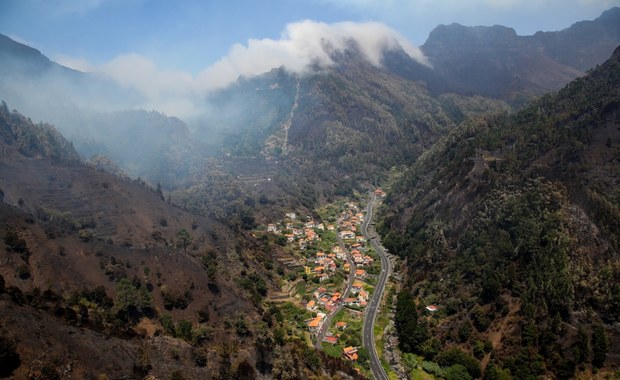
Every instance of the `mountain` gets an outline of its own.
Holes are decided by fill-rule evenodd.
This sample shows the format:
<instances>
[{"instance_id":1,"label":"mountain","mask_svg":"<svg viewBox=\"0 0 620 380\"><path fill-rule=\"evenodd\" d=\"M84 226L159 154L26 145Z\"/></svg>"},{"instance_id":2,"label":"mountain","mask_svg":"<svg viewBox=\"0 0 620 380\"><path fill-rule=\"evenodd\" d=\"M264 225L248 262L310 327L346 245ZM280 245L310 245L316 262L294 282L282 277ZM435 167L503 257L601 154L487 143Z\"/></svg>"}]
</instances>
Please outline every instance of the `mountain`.
<instances>
[{"instance_id":1,"label":"mountain","mask_svg":"<svg viewBox=\"0 0 620 380\"><path fill-rule=\"evenodd\" d=\"M70 69L51 61L37 50L0 35L0 98L26 113L36 120L45 120L57 126L64 135L73 142L78 153L87 159L97 155L107 156L121 166L126 173L134 178L140 177L153 184L159 183L168 188L186 186L206 155L206 149L192 137L186 124L179 119L154 111L130 110L140 97L131 91L120 87L110 79L97 74L85 73Z\"/></svg>"},{"instance_id":2,"label":"mountain","mask_svg":"<svg viewBox=\"0 0 620 380\"><path fill-rule=\"evenodd\" d=\"M137 94L129 90L121 88L110 79L97 74L85 73L62 66L50 60L38 50L15 41L4 35L0 35L0 92L5 100L18 109L26 109L33 118L41 120L50 120L50 117L60 117L65 112L72 111L82 108L88 108L101 110L102 105L109 108L128 107L137 100Z\"/></svg>"},{"instance_id":3,"label":"mountain","mask_svg":"<svg viewBox=\"0 0 620 380\"><path fill-rule=\"evenodd\" d=\"M513 104L521 104L533 95L539 95L552 90L556 90L608 58L620 41L620 8L612 8L593 21L583 21L561 31L555 32L539 32L532 36L518 36L513 29L502 26L484 27L486 26L468 27L457 24L439 26L431 32L422 49L430 60L435 70L442 76L449 85L449 90L465 94L476 94L503 99Z\"/></svg>"},{"instance_id":4,"label":"mountain","mask_svg":"<svg viewBox=\"0 0 620 380\"><path fill-rule=\"evenodd\" d=\"M350 191L354 182L371 178L382 173L390 167L412 161L438 138L472 113L508 108L503 102L478 96L468 97L451 94L434 97L422 81L407 79L385 67L377 67L365 61L353 46L346 53L333 57L336 66L318 73L300 76L279 69L255 78L246 79L213 96L219 109L237 122L228 124L208 123L196 132L197 136L212 136L215 132L209 125L225 125L224 130L232 137L215 139L222 142L220 149L230 157L264 157L271 161L295 165L301 177L313 178L317 192L329 196L341 191ZM398 50L389 55L400 60L403 72L414 72L422 65ZM226 110L235 110L231 117ZM342 179L334 183L333 178Z\"/></svg>"},{"instance_id":5,"label":"mountain","mask_svg":"<svg viewBox=\"0 0 620 380\"><path fill-rule=\"evenodd\" d=\"M143 378L148 375L163 379L172 376L195 379L256 375L258 368L265 373L285 353L297 361L288 369L316 375L336 376L336 371L355 372L345 364L319 358L317 353L282 333L282 341L274 342L273 333L282 317L277 309L264 309L262 301L269 292L278 288L273 258L280 248L239 233L212 219L186 212L166 202L160 189L153 189L141 181L116 177L82 162L72 145L50 124L35 124L3 103L0 107L0 232L3 238L0 248L3 259L0 272L0 375L18 378L60 378L68 376L83 378Z\"/></svg>"},{"instance_id":6,"label":"mountain","mask_svg":"<svg viewBox=\"0 0 620 380\"><path fill-rule=\"evenodd\" d=\"M454 129L420 157L415 164L390 190L379 228L388 248L408 261L408 282L401 295L397 312L397 327L400 331L401 347L444 365L457 357L496 376L511 374L514 379L547 376L570 379L577 373L587 376L591 368L618 368L620 334L613 327L620 315L620 200L618 191L620 142L620 52L619 47L610 59L587 75L572 82L555 94L545 95L512 115L503 113L473 118ZM441 312L429 319L415 312L430 303L440 305Z\"/></svg>"}]
</instances>

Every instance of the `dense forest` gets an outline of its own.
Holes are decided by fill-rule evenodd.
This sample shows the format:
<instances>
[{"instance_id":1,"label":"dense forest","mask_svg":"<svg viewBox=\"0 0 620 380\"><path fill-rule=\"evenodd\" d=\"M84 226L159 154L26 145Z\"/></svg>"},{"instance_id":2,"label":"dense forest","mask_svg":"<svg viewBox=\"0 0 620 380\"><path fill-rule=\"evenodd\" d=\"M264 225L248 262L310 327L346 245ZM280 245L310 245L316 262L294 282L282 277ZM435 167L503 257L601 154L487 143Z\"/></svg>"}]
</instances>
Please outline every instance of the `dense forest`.
<instances>
[{"instance_id":1,"label":"dense forest","mask_svg":"<svg viewBox=\"0 0 620 380\"><path fill-rule=\"evenodd\" d=\"M620 202L618 180L620 149L620 49L609 61L554 94L545 95L514 114L499 113L469 119L425 153L390 191L379 230L383 233L385 246L408 261L408 281L398 300L396 322L402 350L419 355L444 367L461 363L473 379L484 369L484 378L533 378L551 373L560 378L572 378L577 372L595 371L606 363L606 354L613 347L613 362L617 362L617 337L610 328L620 317ZM440 312L431 316L418 314L431 302L441 305Z\"/></svg>"}]
</instances>

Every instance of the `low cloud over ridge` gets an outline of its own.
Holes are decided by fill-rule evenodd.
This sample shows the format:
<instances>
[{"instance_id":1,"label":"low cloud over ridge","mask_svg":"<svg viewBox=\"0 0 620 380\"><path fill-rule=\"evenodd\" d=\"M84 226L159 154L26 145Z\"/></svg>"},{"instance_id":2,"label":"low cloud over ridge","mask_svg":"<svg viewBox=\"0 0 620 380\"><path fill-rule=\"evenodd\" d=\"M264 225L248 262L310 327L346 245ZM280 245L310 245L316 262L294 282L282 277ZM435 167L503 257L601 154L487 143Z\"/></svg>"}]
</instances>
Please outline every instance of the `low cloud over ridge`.
<instances>
[{"instance_id":1,"label":"low cloud over ridge","mask_svg":"<svg viewBox=\"0 0 620 380\"><path fill-rule=\"evenodd\" d=\"M289 72L302 75L310 72L313 67L328 68L334 65L329 53L344 52L354 44L367 62L380 67L384 52L401 48L412 58L424 64L428 63L422 52L399 33L383 24L374 22L361 23L345 22L329 24L307 20L288 24L279 39L250 39L246 45L236 44L232 47L227 55L195 76L184 72L159 69L151 60L134 53L121 55L102 65L93 66L84 61L64 56L59 58L59 63L78 69L100 72L112 78L122 86L139 91L145 98L143 109L154 109L173 115L182 117L197 115L202 109L201 102L205 93L226 87L241 77L254 77L275 68L282 67Z\"/></svg>"},{"instance_id":2,"label":"low cloud over ridge","mask_svg":"<svg viewBox=\"0 0 620 380\"><path fill-rule=\"evenodd\" d=\"M279 40L267 39L249 39L247 46L237 44L232 47L228 55L203 71L198 78L207 88L223 88L241 76L249 77L261 74L277 67L283 67L290 72L300 74L306 73L314 66L325 68L334 64L330 56L330 52L343 52L349 47L351 42L355 43L366 60L376 66L380 66L385 51L401 48L414 59L424 64L428 63L422 52L394 30L382 24L373 22L363 23L346 22L331 24L307 20L287 25Z\"/></svg>"}]
</instances>

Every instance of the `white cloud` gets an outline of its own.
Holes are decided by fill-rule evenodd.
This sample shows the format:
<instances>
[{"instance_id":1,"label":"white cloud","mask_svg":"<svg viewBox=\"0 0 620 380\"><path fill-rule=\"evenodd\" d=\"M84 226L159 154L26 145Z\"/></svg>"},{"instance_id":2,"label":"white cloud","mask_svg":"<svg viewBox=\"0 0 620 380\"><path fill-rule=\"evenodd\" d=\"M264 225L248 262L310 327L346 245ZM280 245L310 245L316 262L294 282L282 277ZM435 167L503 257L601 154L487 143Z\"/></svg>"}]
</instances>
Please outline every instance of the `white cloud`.
<instances>
[{"instance_id":1,"label":"white cloud","mask_svg":"<svg viewBox=\"0 0 620 380\"><path fill-rule=\"evenodd\" d=\"M71 57L63 54L53 55L52 60L66 67L76 70L84 72L91 72L97 70L95 66L88 62L88 60L84 58Z\"/></svg>"},{"instance_id":2,"label":"white cloud","mask_svg":"<svg viewBox=\"0 0 620 380\"><path fill-rule=\"evenodd\" d=\"M328 68L334 64L330 55L334 52L343 52L355 42L365 59L373 65L380 66L383 54L387 50L402 48L414 59L426 64L426 59L420 50L391 28L379 23L357 23L347 22L332 24L321 23L308 20L287 25L279 39L250 39L246 45L235 44L226 56L204 70L196 77L186 72L161 69L152 61L138 54L129 54L121 55L102 65L92 65L83 59L60 56L56 57L61 64L83 71L104 73L122 86L136 90L144 96L143 108L154 109L173 115L182 117L195 115L202 108L201 99L205 93L226 87L240 77L250 77L262 74L274 68L282 67L292 73L301 74L307 73L315 67Z\"/></svg>"},{"instance_id":3,"label":"white cloud","mask_svg":"<svg viewBox=\"0 0 620 380\"><path fill-rule=\"evenodd\" d=\"M329 24L307 20L287 25L279 40L267 39L250 39L246 46L239 44L234 45L226 56L199 74L199 81L207 88L222 88L242 76L253 76L266 72L275 67L283 67L290 72L301 75L317 65L323 69L334 65L330 53L346 51L352 41L358 46L365 59L373 65L380 66L383 54L387 50L402 48L414 59L427 65L426 59L419 49L415 47L401 35L392 29L382 24L373 22L363 23L346 22Z\"/></svg>"},{"instance_id":4,"label":"white cloud","mask_svg":"<svg viewBox=\"0 0 620 380\"><path fill-rule=\"evenodd\" d=\"M384 0L380 1L370 0L314 0L320 3L327 4L339 8L349 8L351 7L377 14L395 13L408 11L417 14L429 11L437 12L442 10L447 11L456 11L464 9L480 9L482 12L485 9L525 9L558 7L556 6L566 7L583 4L588 5L599 6L603 8L618 5L618 0L547 0L543 1L521 0L443 0L439 1L433 0Z\"/></svg>"}]
</instances>

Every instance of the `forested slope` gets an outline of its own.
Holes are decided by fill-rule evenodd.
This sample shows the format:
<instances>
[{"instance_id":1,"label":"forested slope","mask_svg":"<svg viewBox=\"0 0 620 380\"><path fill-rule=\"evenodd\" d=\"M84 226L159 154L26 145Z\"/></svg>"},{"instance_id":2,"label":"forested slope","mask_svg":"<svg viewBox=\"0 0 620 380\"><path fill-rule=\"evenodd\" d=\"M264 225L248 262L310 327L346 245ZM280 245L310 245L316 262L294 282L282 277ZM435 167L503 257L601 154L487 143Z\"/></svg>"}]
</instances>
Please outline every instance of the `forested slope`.
<instances>
[{"instance_id":1,"label":"forested slope","mask_svg":"<svg viewBox=\"0 0 620 380\"><path fill-rule=\"evenodd\" d=\"M585 77L576 80L557 93L543 96L513 115L501 113L470 118L424 154L389 194L383 220L379 227L387 247L408 261L408 281L401 297L397 319L403 349L420 354L443 365L452 365L460 355L446 349L454 347L480 359L489 377L511 374L513 378L527 378L553 374L560 379L601 367L617 368L620 364L619 335L612 327L620 315L620 125L620 48L611 59ZM434 316L406 317L429 302L440 305L440 312Z\"/></svg>"}]
</instances>

